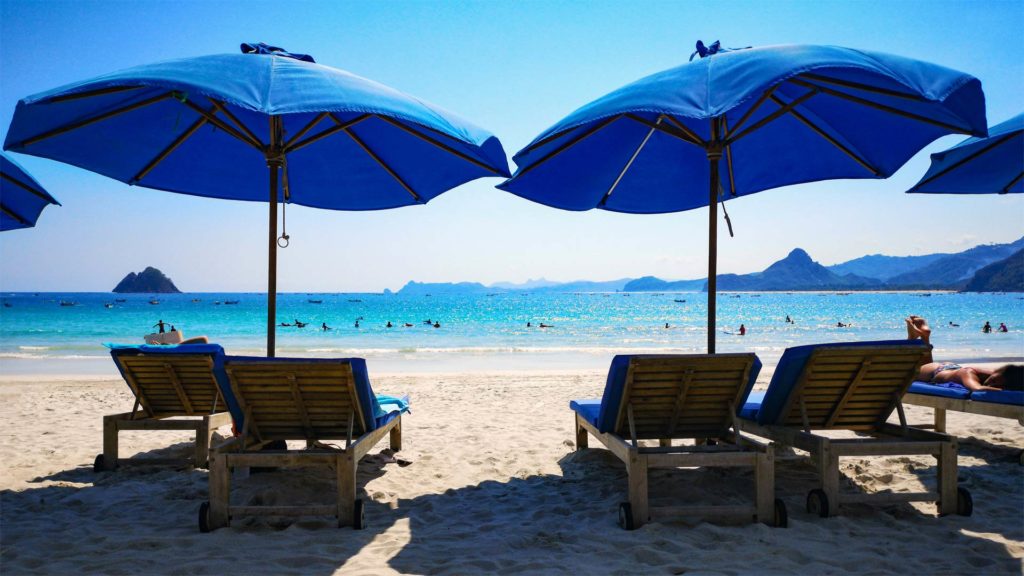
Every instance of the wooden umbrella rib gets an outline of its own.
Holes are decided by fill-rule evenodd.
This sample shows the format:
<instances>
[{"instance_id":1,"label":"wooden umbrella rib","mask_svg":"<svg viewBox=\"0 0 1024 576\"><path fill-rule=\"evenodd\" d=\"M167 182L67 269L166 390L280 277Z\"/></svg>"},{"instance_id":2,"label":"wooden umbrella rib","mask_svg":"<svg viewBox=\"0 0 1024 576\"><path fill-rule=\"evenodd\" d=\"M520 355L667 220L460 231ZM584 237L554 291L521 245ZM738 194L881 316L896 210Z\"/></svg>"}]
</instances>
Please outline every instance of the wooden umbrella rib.
<instances>
[{"instance_id":1,"label":"wooden umbrella rib","mask_svg":"<svg viewBox=\"0 0 1024 576\"><path fill-rule=\"evenodd\" d=\"M819 92L812 87L809 91L803 94L789 103L776 110L748 127L735 136L729 137L725 140L724 144L729 145L776 119L807 100Z\"/></svg>"},{"instance_id":2,"label":"wooden umbrella rib","mask_svg":"<svg viewBox=\"0 0 1024 576\"><path fill-rule=\"evenodd\" d=\"M146 176L161 162L179 147L201 127L207 123L206 117L200 117L183 133L176 138L171 144L166 147L155 157L139 172L133 177L129 183L133 185L139 182Z\"/></svg>"},{"instance_id":3,"label":"wooden umbrella rib","mask_svg":"<svg viewBox=\"0 0 1024 576\"><path fill-rule=\"evenodd\" d=\"M326 112L321 112L315 116L313 120L308 123L286 142L283 148L287 149L291 147L294 143L307 133L329 114Z\"/></svg>"},{"instance_id":4,"label":"wooden umbrella rib","mask_svg":"<svg viewBox=\"0 0 1024 576\"><path fill-rule=\"evenodd\" d=\"M607 118L584 131L565 142L555 149L533 163L517 172L516 179L522 176L555 157L576 144L590 136L611 123L623 117L624 116L620 115Z\"/></svg>"},{"instance_id":5,"label":"wooden umbrella rib","mask_svg":"<svg viewBox=\"0 0 1024 576\"><path fill-rule=\"evenodd\" d=\"M683 123L671 115L666 115L667 119L680 130L689 136L697 144L701 146L706 146L706 142L690 129Z\"/></svg>"},{"instance_id":6,"label":"wooden umbrella rib","mask_svg":"<svg viewBox=\"0 0 1024 576\"><path fill-rule=\"evenodd\" d=\"M240 129L254 142L261 143L260 138L244 123L233 114L227 107L225 103L212 98L208 98L211 103L220 111L235 125Z\"/></svg>"},{"instance_id":7,"label":"wooden umbrella rib","mask_svg":"<svg viewBox=\"0 0 1024 576\"><path fill-rule=\"evenodd\" d=\"M724 148L730 185L730 192L731 196L735 197L737 196L733 169L733 160L732 156L731 145L727 144ZM726 115L721 116L722 129L727 136L729 133Z\"/></svg>"},{"instance_id":8,"label":"wooden umbrella rib","mask_svg":"<svg viewBox=\"0 0 1024 576\"><path fill-rule=\"evenodd\" d=\"M819 82L827 83L868 92L921 102L926 102L928 101L918 95L885 88L868 85L852 81L838 79L812 73L804 73L797 77L805 78Z\"/></svg>"},{"instance_id":9,"label":"wooden umbrella rib","mask_svg":"<svg viewBox=\"0 0 1024 576\"><path fill-rule=\"evenodd\" d=\"M830 135L809 119L795 109L791 109L787 111L798 120L817 134L876 176L882 176L882 172L856 153ZM772 99L776 104L783 105L782 100L773 95Z\"/></svg>"},{"instance_id":10,"label":"wooden umbrella rib","mask_svg":"<svg viewBox=\"0 0 1024 576\"><path fill-rule=\"evenodd\" d=\"M935 174L920 182L913 188L917 188L929 183L940 177L945 175L964 164L996 148L1005 142L1019 135L1014 133L1005 135L1001 138L992 142L987 146L970 154L964 158L949 166L941 170Z\"/></svg>"},{"instance_id":11,"label":"wooden umbrella rib","mask_svg":"<svg viewBox=\"0 0 1024 576\"><path fill-rule=\"evenodd\" d=\"M40 141L62 134L102 121L112 117L138 109L161 101L171 97L173 92L166 92L147 99L112 110L104 113L55 128L41 134L26 139L11 148L17 149L23 148Z\"/></svg>"},{"instance_id":12,"label":"wooden umbrella rib","mask_svg":"<svg viewBox=\"0 0 1024 576\"><path fill-rule=\"evenodd\" d=\"M57 103L87 98L143 88L146 86L113 86L94 90L56 96L45 101L48 103Z\"/></svg>"},{"instance_id":13,"label":"wooden umbrella rib","mask_svg":"<svg viewBox=\"0 0 1024 576\"><path fill-rule=\"evenodd\" d=\"M411 127L390 117L374 114L374 116L426 142L451 154L476 166L486 170L497 176L502 176L501 172L487 164L468 155L438 140L411 128Z\"/></svg>"},{"instance_id":14,"label":"wooden umbrella rib","mask_svg":"<svg viewBox=\"0 0 1024 576\"><path fill-rule=\"evenodd\" d=\"M617 177L608 190L603 196L599 202L599 206L604 206L609 198L623 178L647 143L656 130L656 127L651 127L630 158L624 166ZM666 116L660 114L655 123L659 125Z\"/></svg>"},{"instance_id":15,"label":"wooden umbrella rib","mask_svg":"<svg viewBox=\"0 0 1024 576\"><path fill-rule=\"evenodd\" d=\"M1000 193L1001 194L1007 194L1012 187L1021 181L1024 176L1024 172L1019 174L1004 187Z\"/></svg>"},{"instance_id":16,"label":"wooden umbrella rib","mask_svg":"<svg viewBox=\"0 0 1024 576\"><path fill-rule=\"evenodd\" d=\"M253 141L233 127L215 116L211 113L189 100L183 103L188 107L207 120L209 123L226 132L237 139L249 145L260 152L264 152L264 146L258 141Z\"/></svg>"},{"instance_id":17,"label":"wooden umbrella rib","mask_svg":"<svg viewBox=\"0 0 1024 576\"><path fill-rule=\"evenodd\" d=\"M739 129L763 104L774 92L777 88L779 84L775 84L763 93L754 104L754 105L749 108L731 129L726 129L725 139L727 140L731 139L735 131Z\"/></svg>"},{"instance_id":18,"label":"wooden umbrella rib","mask_svg":"<svg viewBox=\"0 0 1024 576\"><path fill-rule=\"evenodd\" d=\"M970 130L951 124L916 114L873 101L817 84L796 78L792 78L788 81L803 87L819 90L829 95L910 119L936 126L952 132L967 135L971 134Z\"/></svg>"},{"instance_id":19,"label":"wooden umbrella rib","mask_svg":"<svg viewBox=\"0 0 1024 576\"><path fill-rule=\"evenodd\" d=\"M0 211L24 225L29 226L32 224L28 221L14 212L5 205L0 202Z\"/></svg>"},{"instance_id":20,"label":"wooden umbrella rib","mask_svg":"<svg viewBox=\"0 0 1024 576\"><path fill-rule=\"evenodd\" d=\"M304 140L291 144L284 145L284 153L288 154L318 141L334 134L342 131L346 128L351 127L369 118L368 114L361 115L350 121L344 122L331 113L329 115L336 125L317 133Z\"/></svg>"},{"instance_id":21,"label":"wooden umbrella rib","mask_svg":"<svg viewBox=\"0 0 1024 576\"><path fill-rule=\"evenodd\" d=\"M653 122L633 114L626 114L625 117L630 120L641 124L674 137L682 141L701 147L706 147L706 142L699 139L695 140L691 137L689 132L685 132L673 127ZM670 121L672 117L666 116Z\"/></svg>"},{"instance_id":22,"label":"wooden umbrella rib","mask_svg":"<svg viewBox=\"0 0 1024 576\"><path fill-rule=\"evenodd\" d=\"M6 173L0 173L0 177L32 194L49 203L55 203L54 199L45 193Z\"/></svg>"},{"instance_id":23,"label":"wooden umbrella rib","mask_svg":"<svg viewBox=\"0 0 1024 576\"><path fill-rule=\"evenodd\" d=\"M347 126L343 131L362 148L364 152L374 160L418 202L423 202L422 197L418 194L381 158L361 139Z\"/></svg>"}]
</instances>

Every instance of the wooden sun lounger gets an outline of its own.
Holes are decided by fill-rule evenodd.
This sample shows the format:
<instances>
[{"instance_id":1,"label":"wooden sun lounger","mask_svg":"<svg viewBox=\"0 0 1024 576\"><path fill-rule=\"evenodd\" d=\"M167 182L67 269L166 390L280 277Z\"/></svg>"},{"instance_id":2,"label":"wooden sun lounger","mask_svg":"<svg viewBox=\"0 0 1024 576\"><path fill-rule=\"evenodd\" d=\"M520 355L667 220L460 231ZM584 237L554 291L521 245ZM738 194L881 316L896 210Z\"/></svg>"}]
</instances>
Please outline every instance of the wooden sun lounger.
<instances>
[{"instance_id":1,"label":"wooden sun lounger","mask_svg":"<svg viewBox=\"0 0 1024 576\"><path fill-rule=\"evenodd\" d=\"M275 361L271 359L233 359L229 356L224 365L232 392L244 416L241 435L217 447L211 455L209 501L201 506L199 518L200 531L206 532L229 525L232 519L245 515L299 516L308 515L335 516L339 527L348 525L360 530L364 525L362 500L356 498L356 473L359 460L386 435L390 435L390 448L395 451L401 450L401 414L379 426L367 421L357 390L358 383L349 360ZM284 466L327 466L335 469L337 476L336 504L303 506L243 506L230 504L231 469L238 467L279 467ZM302 451L260 450L270 444L288 440L305 440L308 448ZM343 442L344 448L331 449L319 443L328 439Z\"/></svg>"},{"instance_id":2,"label":"wooden sun lounger","mask_svg":"<svg viewBox=\"0 0 1024 576\"><path fill-rule=\"evenodd\" d=\"M619 506L619 524L626 529L635 529L650 520L659 520L675 516L734 517L779 526L786 526L786 512L782 501L774 499L774 464L772 447L742 436L735 427L737 403L741 400L760 366L754 354L721 354L717 355L638 355L630 358L618 410L611 430L602 433L596 418L581 414L581 401L574 402L577 449L587 448L590 433L627 465L629 501ZM754 505L711 506L694 505L651 507L648 497L648 470L652 468L672 468L693 466L750 467L755 471ZM709 439L719 439L720 443L672 446L672 439ZM642 447L639 440L658 439L660 447ZM602 404L610 399L607 390Z\"/></svg>"},{"instance_id":3,"label":"wooden sun lounger","mask_svg":"<svg viewBox=\"0 0 1024 576\"><path fill-rule=\"evenodd\" d=\"M1020 425L1024 426L1024 405L976 400L972 396L965 392L962 397L952 397L923 393L914 393L915 385L910 390L903 398L903 403L914 405L933 408L933 425L921 427L929 427L940 433L946 432L946 412L951 411L1016 420ZM1019 463L1024 466L1024 449L1019 452ZM914 383L918 386L928 386L925 384Z\"/></svg>"},{"instance_id":4,"label":"wooden sun lounger","mask_svg":"<svg viewBox=\"0 0 1024 576\"><path fill-rule=\"evenodd\" d=\"M221 397L214 373L214 362L211 353L193 354L182 353L150 354L140 352L115 352L114 359L136 399L131 412L108 415L103 418L103 452L95 457L94 471L111 470L120 465L133 464L154 464L207 466L211 437L217 428L231 423L231 417ZM194 455L189 458L119 458L118 433L123 430L194 430L196 435Z\"/></svg>"},{"instance_id":5,"label":"wooden sun lounger","mask_svg":"<svg viewBox=\"0 0 1024 576\"><path fill-rule=\"evenodd\" d=\"M917 501L937 501L939 515L953 514L970 515L972 507L969 491L957 487L957 441L953 437L908 426L900 401L925 358L928 348L920 344L858 343L849 345L831 345L799 348L813 348L795 382L786 382L783 367L792 348L783 356L766 396L793 386L776 415L757 414L757 421L745 418L740 421L741 430L809 452L816 463L821 485L807 495L807 511L826 517L837 515L840 504L860 502L891 503ZM863 494L842 494L839 490L839 459L846 456L895 455L914 455L918 454L934 455L937 459L939 487L937 492ZM844 430L858 432L858 438L832 438L812 432L816 430ZM891 425L886 421L895 408L901 424ZM765 412L766 402L762 402L761 410Z\"/></svg>"}]
</instances>

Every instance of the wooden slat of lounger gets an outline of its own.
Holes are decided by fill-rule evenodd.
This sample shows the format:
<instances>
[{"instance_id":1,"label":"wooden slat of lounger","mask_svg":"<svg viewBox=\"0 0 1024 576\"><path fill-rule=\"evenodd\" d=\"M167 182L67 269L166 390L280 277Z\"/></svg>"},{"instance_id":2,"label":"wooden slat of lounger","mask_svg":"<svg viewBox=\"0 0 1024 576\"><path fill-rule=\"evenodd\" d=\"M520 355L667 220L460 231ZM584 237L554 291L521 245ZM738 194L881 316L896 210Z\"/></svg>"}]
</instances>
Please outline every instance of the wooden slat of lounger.
<instances>
[{"instance_id":1,"label":"wooden slat of lounger","mask_svg":"<svg viewBox=\"0 0 1024 576\"><path fill-rule=\"evenodd\" d=\"M153 415L200 415L212 412L218 396L212 370L212 359L205 355L187 355L135 356L121 355L118 359L135 393L140 396L140 403L147 412Z\"/></svg>"}]
</instances>

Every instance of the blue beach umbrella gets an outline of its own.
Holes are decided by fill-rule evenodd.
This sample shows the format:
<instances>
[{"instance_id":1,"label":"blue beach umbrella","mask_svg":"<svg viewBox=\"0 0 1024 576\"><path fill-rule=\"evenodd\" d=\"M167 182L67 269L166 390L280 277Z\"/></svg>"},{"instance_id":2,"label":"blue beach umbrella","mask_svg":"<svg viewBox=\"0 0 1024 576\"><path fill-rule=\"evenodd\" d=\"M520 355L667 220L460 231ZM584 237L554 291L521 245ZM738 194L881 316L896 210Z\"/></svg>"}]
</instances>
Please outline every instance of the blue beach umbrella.
<instances>
[{"instance_id":1,"label":"blue beach umbrella","mask_svg":"<svg viewBox=\"0 0 1024 576\"><path fill-rule=\"evenodd\" d=\"M708 352L714 354L717 233L716 203L781 186L837 178L887 178L930 141L950 133L986 135L984 99L979 81L971 76L936 65L891 55L832 46L787 46L726 50L697 43L701 59L641 79L587 104L544 132L514 156L517 173L498 188L540 203L567 210L601 209L631 213L668 213L709 206Z\"/></svg>"},{"instance_id":2,"label":"blue beach umbrella","mask_svg":"<svg viewBox=\"0 0 1024 576\"><path fill-rule=\"evenodd\" d=\"M929 170L907 193L961 194L993 194L1024 193L1024 112L989 129L987 138L971 137L944 151L932 154Z\"/></svg>"},{"instance_id":3,"label":"blue beach umbrella","mask_svg":"<svg viewBox=\"0 0 1024 576\"><path fill-rule=\"evenodd\" d=\"M269 202L268 355L275 355L276 249L287 244L287 234L277 238L277 204L283 202L337 210L377 210L424 203L453 187L483 176L509 176L507 161L500 143L493 135L446 110L365 78L315 63L312 58L262 44L242 44L242 53L181 59L137 67L57 88L19 101L3 148L58 160L137 186L207 197Z\"/></svg>"},{"instance_id":4,"label":"blue beach umbrella","mask_svg":"<svg viewBox=\"0 0 1024 576\"><path fill-rule=\"evenodd\" d=\"M0 231L5 231L33 227L45 207L50 204L59 205L61 204L42 188L37 181L7 155L0 152Z\"/></svg>"}]
</instances>

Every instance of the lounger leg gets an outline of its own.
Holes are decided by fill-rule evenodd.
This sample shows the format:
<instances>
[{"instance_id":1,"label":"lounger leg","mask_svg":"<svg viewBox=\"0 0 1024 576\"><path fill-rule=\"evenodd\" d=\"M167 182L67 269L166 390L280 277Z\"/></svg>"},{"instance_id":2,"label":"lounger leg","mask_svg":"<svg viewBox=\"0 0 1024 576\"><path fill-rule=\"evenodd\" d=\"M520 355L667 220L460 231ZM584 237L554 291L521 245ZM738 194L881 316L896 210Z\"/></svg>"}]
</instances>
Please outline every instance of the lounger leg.
<instances>
[{"instance_id":1,"label":"lounger leg","mask_svg":"<svg viewBox=\"0 0 1024 576\"><path fill-rule=\"evenodd\" d=\"M208 518L209 526L211 530L229 525L230 479L230 470L228 462L229 454L214 452L209 460L209 494L210 506Z\"/></svg>"},{"instance_id":2,"label":"lounger leg","mask_svg":"<svg viewBox=\"0 0 1024 576\"><path fill-rule=\"evenodd\" d=\"M946 431L946 410L942 408L934 408L934 429L936 432L943 433Z\"/></svg>"},{"instance_id":3,"label":"lounger leg","mask_svg":"<svg viewBox=\"0 0 1024 576\"><path fill-rule=\"evenodd\" d=\"M938 515L956 514L957 510L957 478L958 466L957 457L958 449L956 440L952 439L941 444L938 460L938 475L940 498L938 505Z\"/></svg>"},{"instance_id":4,"label":"lounger leg","mask_svg":"<svg viewBox=\"0 0 1024 576\"><path fill-rule=\"evenodd\" d=\"M106 416L103 419L103 468L106 470L112 470L117 467L119 450L118 443L118 423L122 414Z\"/></svg>"},{"instance_id":5,"label":"lounger leg","mask_svg":"<svg viewBox=\"0 0 1024 576\"><path fill-rule=\"evenodd\" d=\"M402 429L401 415L398 416L398 421L390 431L390 449L395 452L402 450Z\"/></svg>"},{"instance_id":6,"label":"lounger leg","mask_svg":"<svg viewBox=\"0 0 1024 576\"><path fill-rule=\"evenodd\" d=\"M837 515L839 506L839 475L838 456L832 451L830 443L827 439L823 439L818 443L817 452L817 465L822 489L826 496L829 504L828 509L829 516L833 516Z\"/></svg>"},{"instance_id":7,"label":"lounger leg","mask_svg":"<svg viewBox=\"0 0 1024 576\"><path fill-rule=\"evenodd\" d=\"M347 451L338 455L338 459L336 464L338 496L338 526L340 527L352 525L355 506L356 490L356 463L351 453Z\"/></svg>"},{"instance_id":8,"label":"lounger leg","mask_svg":"<svg viewBox=\"0 0 1024 576\"><path fill-rule=\"evenodd\" d=\"M578 450L588 448L588 432L580 423L580 417L577 413L574 417L574 423L576 435L576 449Z\"/></svg>"},{"instance_id":9,"label":"lounger leg","mask_svg":"<svg viewBox=\"0 0 1024 576\"><path fill-rule=\"evenodd\" d=\"M629 489L629 500L632 511L634 528L638 528L648 521L649 517L648 486L648 460L646 455L639 454L635 449L630 451L630 458L627 465Z\"/></svg>"},{"instance_id":10,"label":"lounger leg","mask_svg":"<svg viewBox=\"0 0 1024 576\"><path fill-rule=\"evenodd\" d=\"M208 466L209 450L212 432L210 426L209 416L203 418L196 431L194 463L194 467L204 468Z\"/></svg>"},{"instance_id":11,"label":"lounger leg","mask_svg":"<svg viewBox=\"0 0 1024 576\"><path fill-rule=\"evenodd\" d=\"M756 521L772 526L774 522L775 513L774 506L774 484L775 480L774 469L774 447L770 444L764 453L758 453L755 462L755 480L756 484L755 503L757 514Z\"/></svg>"}]
</instances>

